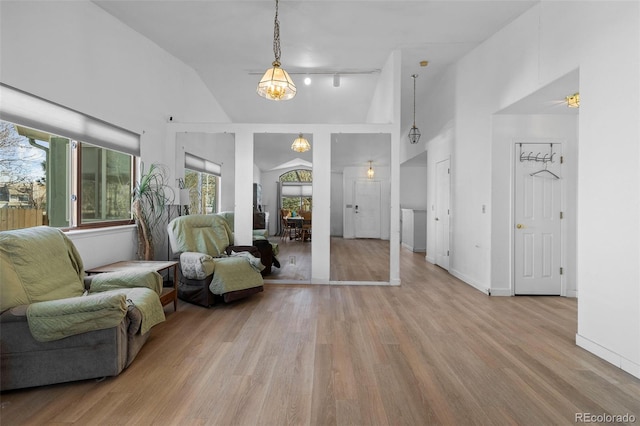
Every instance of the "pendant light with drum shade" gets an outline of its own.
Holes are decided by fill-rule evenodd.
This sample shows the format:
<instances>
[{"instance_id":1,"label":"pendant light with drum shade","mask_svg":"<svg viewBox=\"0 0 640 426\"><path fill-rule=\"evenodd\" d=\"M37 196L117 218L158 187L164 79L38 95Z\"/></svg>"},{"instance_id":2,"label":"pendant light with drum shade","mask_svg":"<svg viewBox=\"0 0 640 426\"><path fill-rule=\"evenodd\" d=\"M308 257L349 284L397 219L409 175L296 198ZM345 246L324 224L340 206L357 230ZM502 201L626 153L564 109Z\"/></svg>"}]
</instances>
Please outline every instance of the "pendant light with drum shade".
<instances>
[{"instance_id":1,"label":"pendant light with drum shade","mask_svg":"<svg viewBox=\"0 0 640 426\"><path fill-rule=\"evenodd\" d=\"M274 24L274 34L273 47L275 59L271 67L265 73L259 83L257 89L257 93L261 96L269 100L279 101L292 99L296 94L296 87L289 75L281 66L280 59L281 53L278 14L278 0L276 0L276 4Z\"/></svg>"},{"instance_id":2,"label":"pendant light with drum shade","mask_svg":"<svg viewBox=\"0 0 640 426\"><path fill-rule=\"evenodd\" d=\"M410 130L408 136L411 144L415 144L419 141L421 134L415 123L416 97L416 79L418 76L416 73L411 76L413 79L413 125Z\"/></svg>"}]
</instances>

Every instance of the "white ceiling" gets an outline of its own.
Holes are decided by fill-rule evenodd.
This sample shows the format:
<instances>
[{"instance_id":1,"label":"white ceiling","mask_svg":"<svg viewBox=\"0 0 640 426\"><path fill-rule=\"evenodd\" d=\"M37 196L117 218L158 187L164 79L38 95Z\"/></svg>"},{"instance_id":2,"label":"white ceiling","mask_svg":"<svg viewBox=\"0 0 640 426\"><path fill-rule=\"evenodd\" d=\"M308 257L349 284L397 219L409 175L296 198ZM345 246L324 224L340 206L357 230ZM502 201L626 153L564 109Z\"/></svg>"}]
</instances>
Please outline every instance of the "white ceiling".
<instances>
[{"instance_id":1,"label":"white ceiling","mask_svg":"<svg viewBox=\"0 0 640 426\"><path fill-rule=\"evenodd\" d=\"M480 0L404 1L349 0L341 1L280 0L279 7L282 67L291 73L298 90L296 97L290 101L276 102L264 100L255 93L258 80L273 60L273 31L275 8L275 0L243 1L198 0L147 0L133 1L95 0L94 3L136 31L145 36L195 70L233 122L257 123L364 123L367 115L373 90L382 69L392 52L400 50L402 59L402 87L401 128L411 127L413 108L413 81L410 74L417 74L417 99L427 96L438 74L473 48L535 4L539 0L510 0L484 1ZM342 73L340 87L333 87L333 73ZM304 84L303 78L308 72L313 81L309 87ZM420 60L429 60L429 66L423 69L419 64ZM286 135L287 148L296 135ZM282 153L280 159L288 161L294 158ZM255 156L258 163L269 154ZM356 162L368 161L365 156Z\"/></svg>"}]
</instances>

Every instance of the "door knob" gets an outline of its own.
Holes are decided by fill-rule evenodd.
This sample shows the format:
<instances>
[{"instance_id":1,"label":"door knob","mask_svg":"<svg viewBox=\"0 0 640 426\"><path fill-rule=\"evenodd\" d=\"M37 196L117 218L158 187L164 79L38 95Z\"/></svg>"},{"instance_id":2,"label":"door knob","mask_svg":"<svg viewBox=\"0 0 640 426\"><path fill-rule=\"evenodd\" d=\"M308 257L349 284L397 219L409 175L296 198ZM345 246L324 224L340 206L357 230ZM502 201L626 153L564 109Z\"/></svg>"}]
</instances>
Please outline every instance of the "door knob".
<instances>
[{"instance_id":1,"label":"door knob","mask_svg":"<svg viewBox=\"0 0 640 426\"><path fill-rule=\"evenodd\" d=\"M439 218L437 217L434 219L437 221L439 221Z\"/></svg>"},{"instance_id":2,"label":"door knob","mask_svg":"<svg viewBox=\"0 0 640 426\"><path fill-rule=\"evenodd\" d=\"M517 229L521 229L524 228L524 225L520 224L517 224L516 227Z\"/></svg>"}]
</instances>

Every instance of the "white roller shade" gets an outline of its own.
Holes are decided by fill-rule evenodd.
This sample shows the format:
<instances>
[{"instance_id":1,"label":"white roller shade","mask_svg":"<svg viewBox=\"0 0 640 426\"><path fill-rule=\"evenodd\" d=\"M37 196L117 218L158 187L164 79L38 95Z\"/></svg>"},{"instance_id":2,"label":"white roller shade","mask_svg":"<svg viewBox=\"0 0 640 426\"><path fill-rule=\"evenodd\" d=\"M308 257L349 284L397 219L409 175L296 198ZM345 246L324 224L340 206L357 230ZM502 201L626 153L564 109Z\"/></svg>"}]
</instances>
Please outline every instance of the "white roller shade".
<instances>
[{"instance_id":1,"label":"white roller shade","mask_svg":"<svg viewBox=\"0 0 640 426\"><path fill-rule=\"evenodd\" d=\"M312 185L308 184L283 184L282 189L282 197L298 197L302 196L307 197L312 196Z\"/></svg>"},{"instance_id":2,"label":"white roller shade","mask_svg":"<svg viewBox=\"0 0 640 426\"><path fill-rule=\"evenodd\" d=\"M221 176L221 165L214 163L210 161L194 155L187 152L185 152L185 168L191 170L209 174L217 176Z\"/></svg>"},{"instance_id":3,"label":"white roller shade","mask_svg":"<svg viewBox=\"0 0 640 426\"><path fill-rule=\"evenodd\" d=\"M81 113L6 85L0 83L0 119L17 124L68 138L136 156L140 156L140 136L135 133Z\"/></svg>"}]
</instances>

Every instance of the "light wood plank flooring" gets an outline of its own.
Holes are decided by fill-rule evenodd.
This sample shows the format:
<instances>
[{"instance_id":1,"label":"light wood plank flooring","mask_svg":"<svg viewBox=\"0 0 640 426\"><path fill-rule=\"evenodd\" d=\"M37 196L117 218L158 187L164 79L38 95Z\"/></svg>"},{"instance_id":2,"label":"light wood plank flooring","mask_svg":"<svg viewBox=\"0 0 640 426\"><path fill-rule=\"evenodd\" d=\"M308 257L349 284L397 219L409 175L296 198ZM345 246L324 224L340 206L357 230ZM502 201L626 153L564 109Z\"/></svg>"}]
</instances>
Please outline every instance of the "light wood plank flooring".
<instances>
[{"instance_id":1,"label":"light wood plank flooring","mask_svg":"<svg viewBox=\"0 0 640 426\"><path fill-rule=\"evenodd\" d=\"M401 249L401 286L347 286L267 285L264 292L236 303L207 309L181 302L176 314L167 306L167 321L153 329L151 337L131 366L121 376L1 393L1 425L44 424L229 425L473 425L533 425L574 424L576 413L634 415L640 422L640 381L575 345L577 300L557 297L488 297L425 261L424 256Z\"/></svg>"},{"instance_id":2,"label":"light wood plank flooring","mask_svg":"<svg viewBox=\"0 0 640 426\"><path fill-rule=\"evenodd\" d=\"M355 281L388 282L390 275L389 252L389 241L374 239L347 239L332 237L330 248L330 281ZM278 237L270 240L279 244L278 258L281 263L281 268L272 268L272 273L266 278L270 281L287 282L311 281L311 243L286 239L282 240Z\"/></svg>"}]
</instances>

